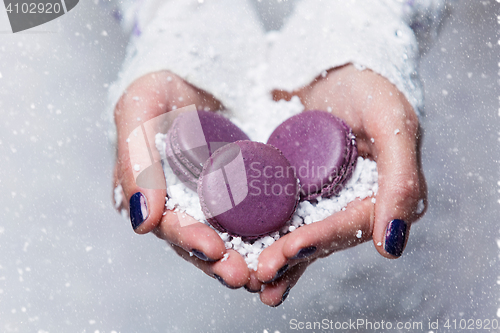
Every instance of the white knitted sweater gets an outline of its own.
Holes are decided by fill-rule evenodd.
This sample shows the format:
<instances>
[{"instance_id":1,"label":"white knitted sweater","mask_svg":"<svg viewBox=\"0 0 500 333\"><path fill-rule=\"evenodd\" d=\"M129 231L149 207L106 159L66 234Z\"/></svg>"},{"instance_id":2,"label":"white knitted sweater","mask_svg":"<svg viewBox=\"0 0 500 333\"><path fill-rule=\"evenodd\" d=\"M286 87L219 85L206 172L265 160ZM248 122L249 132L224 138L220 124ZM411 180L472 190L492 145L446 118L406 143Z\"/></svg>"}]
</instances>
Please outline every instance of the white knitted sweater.
<instances>
[{"instance_id":1,"label":"white knitted sweater","mask_svg":"<svg viewBox=\"0 0 500 333\"><path fill-rule=\"evenodd\" d=\"M349 63L355 64L359 69L368 68L388 78L406 97L419 114L423 109L423 98L421 85L418 76L418 62L421 51L425 50L436 35L440 22L446 11L446 2L442 0L383 0L329 1L307 0L298 1L214 0L121 0L123 26L133 33L119 78L110 88L109 107L111 111L124 90L136 79L145 74L160 70L170 70L197 87L211 93L228 109L237 114L246 110L251 102L247 92L257 85L264 91L280 88L289 91L308 84L323 71ZM265 75L256 80L255 71L264 68Z\"/></svg>"}]
</instances>

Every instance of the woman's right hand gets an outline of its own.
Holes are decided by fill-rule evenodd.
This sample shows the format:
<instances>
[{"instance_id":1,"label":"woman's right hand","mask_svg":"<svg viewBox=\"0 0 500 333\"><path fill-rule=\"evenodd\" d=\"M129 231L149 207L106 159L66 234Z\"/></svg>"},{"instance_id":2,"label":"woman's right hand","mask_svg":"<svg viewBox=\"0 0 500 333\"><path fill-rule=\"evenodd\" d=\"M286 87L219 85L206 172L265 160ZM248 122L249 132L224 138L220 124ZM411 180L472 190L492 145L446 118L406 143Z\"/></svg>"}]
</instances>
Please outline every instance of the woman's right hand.
<instances>
[{"instance_id":1,"label":"woman's right hand","mask_svg":"<svg viewBox=\"0 0 500 333\"><path fill-rule=\"evenodd\" d=\"M189 84L174 74L167 71L162 71L148 74L134 81L126 90L121 97L115 108L114 115L117 131L117 145L116 160L114 170L114 187L122 185L124 200L119 208L129 211L133 230L139 234L152 233L171 244L179 255L192 263L210 276L216 278L223 284L231 288L238 288L245 285L249 279L249 270L243 258L236 252L232 250L226 251L224 243L215 231L206 225L195 220L188 215L166 210L165 205L166 189L148 189L139 187L136 182L130 156L128 138L134 129L140 129L141 125L173 109L175 105L179 108L194 104L199 109L219 110L223 107L213 96ZM165 184L165 179L161 168L156 168L154 179L161 179ZM138 164L143 166L151 164L149 160ZM134 156L134 166L137 162L137 156ZM226 260L221 260L227 252Z\"/></svg>"}]
</instances>

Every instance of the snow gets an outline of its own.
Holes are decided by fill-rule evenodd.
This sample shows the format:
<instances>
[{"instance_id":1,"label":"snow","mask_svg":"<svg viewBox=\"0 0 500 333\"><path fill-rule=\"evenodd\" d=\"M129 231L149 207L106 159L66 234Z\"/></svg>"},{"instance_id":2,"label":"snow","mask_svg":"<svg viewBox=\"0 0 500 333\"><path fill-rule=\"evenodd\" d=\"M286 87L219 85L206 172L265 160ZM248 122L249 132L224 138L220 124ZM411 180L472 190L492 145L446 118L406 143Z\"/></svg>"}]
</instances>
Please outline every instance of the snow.
<instances>
[{"instance_id":1,"label":"snow","mask_svg":"<svg viewBox=\"0 0 500 333\"><path fill-rule=\"evenodd\" d=\"M424 200L422 199L421 198L418 202L416 212L417 214L421 214L424 211L425 207Z\"/></svg>"},{"instance_id":2,"label":"snow","mask_svg":"<svg viewBox=\"0 0 500 333\"><path fill-rule=\"evenodd\" d=\"M218 232L224 240L226 249L233 249L242 255L250 269L257 270L259 254L267 247L284 235L295 230L299 227L323 220L331 215L344 209L348 203L358 199L375 196L378 188L376 163L358 156L357 165L350 179L343 190L336 196L326 199L321 197L315 202L304 201L299 203L296 211L289 222L280 232L276 232L269 236L265 236L251 242L244 241L239 237L232 237L224 233ZM233 114L232 120L236 123L252 138L265 142L274 129L289 117L301 112L304 108L299 99L295 97L288 102L284 101L275 102L265 95L261 95L258 86L252 92L253 106L247 114ZM192 216L197 220L210 225L206 220L202 211L197 193L186 187L174 174L166 160L165 145L166 134L158 133L155 138L155 145L163 161L163 165L167 186L168 199L166 203L166 209L184 212Z\"/></svg>"},{"instance_id":3,"label":"snow","mask_svg":"<svg viewBox=\"0 0 500 333\"><path fill-rule=\"evenodd\" d=\"M122 205L123 201L123 189L121 185L121 184L114 188L114 194L115 208L117 209Z\"/></svg>"}]
</instances>

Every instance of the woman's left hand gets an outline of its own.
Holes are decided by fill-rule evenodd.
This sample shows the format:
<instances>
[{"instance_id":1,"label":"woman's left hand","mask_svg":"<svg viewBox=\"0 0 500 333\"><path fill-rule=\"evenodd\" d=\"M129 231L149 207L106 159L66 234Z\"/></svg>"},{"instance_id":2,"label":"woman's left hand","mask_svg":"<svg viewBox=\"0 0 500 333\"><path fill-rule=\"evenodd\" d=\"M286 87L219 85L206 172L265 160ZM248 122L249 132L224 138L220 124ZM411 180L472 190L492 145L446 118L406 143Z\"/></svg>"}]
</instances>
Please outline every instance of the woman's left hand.
<instances>
[{"instance_id":1,"label":"woman's left hand","mask_svg":"<svg viewBox=\"0 0 500 333\"><path fill-rule=\"evenodd\" d=\"M289 98L293 95L298 95L307 110L329 110L350 125L356 137L360 156L377 161L379 187L375 204L371 198L351 202L346 209L323 220L309 225L303 226L281 238L263 251L259 258L258 270L250 275L250 279L246 286L247 290L258 291L265 285L260 294L261 302L274 307L281 304L310 263L331 253L351 247L372 239L376 249L382 256L392 259L400 257L406 245L411 225L425 213L427 190L419 153L420 129L417 115L402 93L385 78L369 70L359 71L352 65L346 65L329 71L325 77L318 78L310 85L292 93L281 91L275 91L275 99ZM360 229L362 235L358 239Z\"/></svg>"}]
</instances>

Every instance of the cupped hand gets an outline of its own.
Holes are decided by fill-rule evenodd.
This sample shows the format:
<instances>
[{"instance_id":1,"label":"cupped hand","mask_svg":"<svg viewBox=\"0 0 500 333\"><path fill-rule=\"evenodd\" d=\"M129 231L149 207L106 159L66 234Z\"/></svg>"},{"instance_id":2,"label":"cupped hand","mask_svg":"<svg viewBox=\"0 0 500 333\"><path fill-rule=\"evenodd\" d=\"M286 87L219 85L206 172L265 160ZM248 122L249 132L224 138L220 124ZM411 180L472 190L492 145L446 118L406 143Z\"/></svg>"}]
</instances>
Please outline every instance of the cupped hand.
<instances>
[{"instance_id":1,"label":"cupped hand","mask_svg":"<svg viewBox=\"0 0 500 333\"><path fill-rule=\"evenodd\" d=\"M132 165L129 147L130 142L129 137L133 131L138 131L138 136L143 135L144 125L149 121L171 110L194 104L198 109L219 110L223 107L213 96L192 86L174 74L167 71L160 71L143 76L132 83L123 94L116 106L114 113L117 130L117 152L114 173L114 186L122 185L124 200L119 208L129 210L132 227L136 233L141 234L152 232L172 245L180 255L208 274L227 286L235 288L245 285L249 279L249 271L244 259L233 251L226 251L224 243L214 230L184 214L179 214L165 209L166 189L162 186L150 188L139 187L134 176L138 169L151 164L148 154L144 157L133 155L134 165ZM153 169L154 174L148 175L160 183L166 184L161 167ZM144 152L155 147L150 147L153 140L144 140Z\"/></svg>"},{"instance_id":2,"label":"cupped hand","mask_svg":"<svg viewBox=\"0 0 500 333\"><path fill-rule=\"evenodd\" d=\"M281 304L307 267L314 260L372 239L376 250L383 256L390 259L400 257L406 245L411 224L419 219L425 212L427 191L425 179L422 170L419 149L420 129L417 115L402 93L385 78L369 70L358 71L352 64L328 71L326 76L320 76L310 85L294 92L274 91L274 100L288 99L295 94L299 97L307 110L327 110L346 121L351 127L357 139L359 155L377 161L379 189L373 204L372 198L352 201L346 209L321 221L301 227L281 238L261 253L257 272L251 274L247 289L260 290L265 285L260 295L261 301L268 305L275 306ZM361 229L361 238L358 237Z\"/></svg>"}]
</instances>

